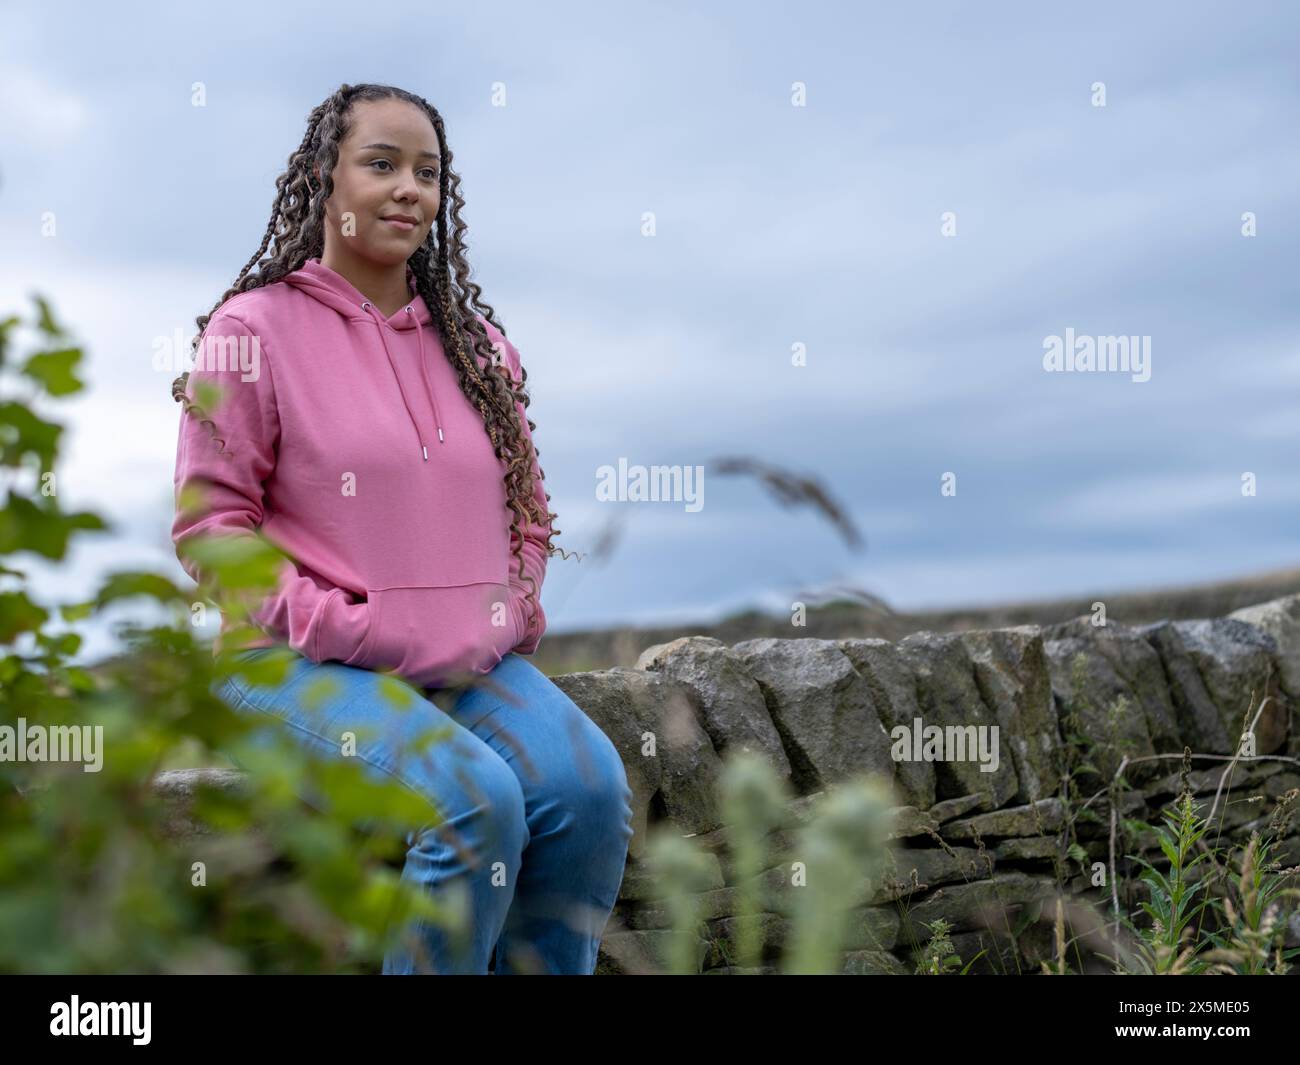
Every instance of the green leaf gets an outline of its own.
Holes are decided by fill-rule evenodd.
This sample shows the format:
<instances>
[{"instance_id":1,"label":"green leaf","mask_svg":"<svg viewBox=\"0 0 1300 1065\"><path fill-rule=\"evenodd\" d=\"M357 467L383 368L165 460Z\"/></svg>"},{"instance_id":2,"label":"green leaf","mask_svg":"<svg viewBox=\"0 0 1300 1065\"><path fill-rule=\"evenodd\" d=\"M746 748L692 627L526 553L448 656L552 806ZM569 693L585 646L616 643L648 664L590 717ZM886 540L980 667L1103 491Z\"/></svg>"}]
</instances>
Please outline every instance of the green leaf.
<instances>
[{"instance_id":1,"label":"green leaf","mask_svg":"<svg viewBox=\"0 0 1300 1065\"><path fill-rule=\"evenodd\" d=\"M40 506L25 498L11 492L5 507L0 513L0 555L21 551L30 551L51 559L59 560L65 557L69 537L76 530L106 531L110 528L100 516L92 512L65 513L52 507Z\"/></svg>"},{"instance_id":2,"label":"green leaf","mask_svg":"<svg viewBox=\"0 0 1300 1065\"><path fill-rule=\"evenodd\" d=\"M23 591L15 592L0 592L0 644L12 644L20 634L37 631L49 617L49 613L30 599Z\"/></svg>"},{"instance_id":3,"label":"green leaf","mask_svg":"<svg viewBox=\"0 0 1300 1065\"><path fill-rule=\"evenodd\" d=\"M12 315L0 321L0 369L4 366L6 360L9 341L9 334L13 327L19 324L21 320L18 316Z\"/></svg>"},{"instance_id":4,"label":"green leaf","mask_svg":"<svg viewBox=\"0 0 1300 1065\"><path fill-rule=\"evenodd\" d=\"M32 298L38 309L37 327L48 336L57 337L65 335L65 330L55 319L51 308L46 299L37 294L33 294Z\"/></svg>"},{"instance_id":5,"label":"green leaf","mask_svg":"<svg viewBox=\"0 0 1300 1065\"><path fill-rule=\"evenodd\" d=\"M94 602L95 609L101 609L120 600L137 596L146 596L163 603L174 602L188 602L189 598L171 580L156 574L137 571L123 571L111 574L101 585Z\"/></svg>"},{"instance_id":6,"label":"green leaf","mask_svg":"<svg viewBox=\"0 0 1300 1065\"><path fill-rule=\"evenodd\" d=\"M84 383L74 372L82 358L81 348L65 348L33 354L21 368L20 372L41 384L49 394L56 396L68 395L84 389Z\"/></svg>"},{"instance_id":7,"label":"green leaf","mask_svg":"<svg viewBox=\"0 0 1300 1065\"><path fill-rule=\"evenodd\" d=\"M1155 908L1150 903L1144 902L1140 902L1140 907L1153 921L1158 920L1163 924L1165 922L1166 914Z\"/></svg>"},{"instance_id":8,"label":"green leaf","mask_svg":"<svg viewBox=\"0 0 1300 1065\"><path fill-rule=\"evenodd\" d=\"M45 649L48 653L62 657L70 657L78 651L82 642L82 638L79 634L69 632L54 634L38 633L36 637L37 644Z\"/></svg>"},{"instance_id":9,"label":"green leaf","mask_svg":"<svg viewBox=\"0 0 1300 1065\"><path fill-rule=\"evenodd\" d=\"M93 675L81 667L68 666L63 668L63 674L70 687L79 692L90 693L98 690L98 685Z\"/></svg>"},{"instance_id":10,"label":"green leaf","mask_svg":"<svg viewBox=\"0 0 1300 1065\"><path fill-rule=\"evenodd\" d=\"M25 455L33 455L37 457L40 469L44 470L53 468L63 426L45 421L19 402L0 402L0 465L15 467L21 466Z\"/></svg>"},{"instance_id":11,"label":"green leaf","mask_svg":"<svg viewBox=\"0 0 1300 1065\"><path fill-rule=\"evenodd\" d=\"M1148 870L1140 878L1141 880L1158 884L1164 894L1168 895L1172 893L1169 883L1164 874L1148 862L1138 856L1130 855L1130 859Z\"/></svg>"},{"instance_id":12,"label":"green leaf","mask_svg":"<svg viewBox=\"0 0 1300 1065\"><path fill-rule=\"evenodd\" d=\"M67 622L82 620L89 616L95 608L95 600L90 601L60 605L59 609L61 618Z\"/></svg>"}]
</instances>

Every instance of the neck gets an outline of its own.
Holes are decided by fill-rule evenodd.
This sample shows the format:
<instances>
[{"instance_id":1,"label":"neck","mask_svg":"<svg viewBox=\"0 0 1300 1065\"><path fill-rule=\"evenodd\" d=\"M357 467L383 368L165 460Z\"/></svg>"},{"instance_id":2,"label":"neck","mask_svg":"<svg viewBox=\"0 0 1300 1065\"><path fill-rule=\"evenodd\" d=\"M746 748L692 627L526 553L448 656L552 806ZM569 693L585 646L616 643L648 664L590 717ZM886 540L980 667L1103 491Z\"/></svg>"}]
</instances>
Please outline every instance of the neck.
<instances>
[{"instance_id":1,"label":"neck","mask_svg":"<svg viewBox=\"0 0 1300 1065\"><path fill-rule=\"evenodd\" d=\"M392 265L377 264L329 246L321 256L321 264L342 276L373 303L377 309L387 317L391 317L412 299L407 280L407 262L403 261Z\"/></svg>"}]
</instances>

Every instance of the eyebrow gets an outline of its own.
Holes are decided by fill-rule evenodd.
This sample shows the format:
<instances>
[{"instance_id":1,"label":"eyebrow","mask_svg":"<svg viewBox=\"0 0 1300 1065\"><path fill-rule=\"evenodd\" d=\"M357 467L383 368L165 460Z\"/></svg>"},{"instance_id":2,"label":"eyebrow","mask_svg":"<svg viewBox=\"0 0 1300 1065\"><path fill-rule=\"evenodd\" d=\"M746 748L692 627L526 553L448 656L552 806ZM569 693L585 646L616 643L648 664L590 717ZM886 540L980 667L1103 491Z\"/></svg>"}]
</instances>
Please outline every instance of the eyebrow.
<instances>
[{"instance_id":1,"label":"eyebrow","mask_svg":"<svg viewBox=\"0 0 1300 1065\"><path fill-rule=\"evenodd\" d=\"M361 150L374 149L387 150L401 154L401 149L394 145L385 143L373 143L368 145L362 146ZM433 159L439 162L439 156L435 153L427 151L422 151L417 154L422 157Z\"/></svg>"}]
</instances>

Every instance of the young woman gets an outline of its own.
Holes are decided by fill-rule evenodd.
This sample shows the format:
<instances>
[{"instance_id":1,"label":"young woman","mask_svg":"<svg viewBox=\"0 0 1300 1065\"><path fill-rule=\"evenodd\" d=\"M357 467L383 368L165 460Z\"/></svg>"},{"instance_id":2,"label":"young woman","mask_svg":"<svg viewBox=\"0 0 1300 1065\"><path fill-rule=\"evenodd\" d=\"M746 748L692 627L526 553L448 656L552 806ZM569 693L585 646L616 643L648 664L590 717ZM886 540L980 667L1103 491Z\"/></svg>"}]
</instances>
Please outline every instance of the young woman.
<instances>
[{"instance_id":1,"label":"young woman","mask_svg":"<svg viewBox=\"0 0 1300 1065\"><path fill-rule=\"evenodd\" d=\"M199 318L195 368L173 382L173 396L183 404L175 473L177 512L171 533L181 562L197 582L206 578L185 549L192 537L263 535L288 556L274 590L250 615L263 635L223 649L245 659L278 652L292 655L286 680L271 687L224 679L217 694L239 710L280 718L299 742L338 758L346 731L360 737L356 753L368 771L395 777L428 798L444 823L412 834L403 876L436 895L452 883L469 892L474 920L468 950L454 949L443 929L416 923L384 960L384 973L497 971L589 974L621 883L632 828L631 791L611 740L528 659L547 626L539 595L554 532L527 414L526 373L465 262L461 196L441 115L422 98L394 87L346 84L311 113L305 138L289 158L262 244L210 315ZM416 709L394 707L381 690L384 672L404 678L417 690ZM324 706L305 706L302 693L316 678L333 680L335 694ZM419 758L403 757L411 743L440 724L448 735Z\"/></svg>"}]
</instances>

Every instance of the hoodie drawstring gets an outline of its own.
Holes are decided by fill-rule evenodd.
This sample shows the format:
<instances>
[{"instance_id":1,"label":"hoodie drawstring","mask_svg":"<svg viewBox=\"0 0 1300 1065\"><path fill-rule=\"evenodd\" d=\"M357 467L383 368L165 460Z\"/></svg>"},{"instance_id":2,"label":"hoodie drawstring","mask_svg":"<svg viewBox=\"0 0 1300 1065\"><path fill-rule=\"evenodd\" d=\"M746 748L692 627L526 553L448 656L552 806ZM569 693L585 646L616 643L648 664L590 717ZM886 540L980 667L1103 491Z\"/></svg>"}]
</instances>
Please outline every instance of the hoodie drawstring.
<instances>
[{"instance_id":1,"label":"hoodie drawstring","mask_svg":"<svg viewBox=\"0 0 1300 1065\"><path fill-rule=\"evenodd\" d=\"M428 461L428 452L418 420L413 412L396 365L386 340L385 323L378 317L372 313L373 306L368 300L362 303L362 310L370 314L379 330L380 338L390 365L398 384L402 399L410 420L416 432L424 460ZM437 401L425 363L423 339L423 329L417 322L416 327L419 349L419 357L421 372L430 399L432 403L440 442L445 440ZM414 318L414 309L408 305L404 310Z\"/></svg>"},{"instance_id":2,"label":"hoodie drawstring","mask_svg":"<svg viewBox=\"0 0 1300 1065\"><path fill-rule=\"evenodd\" d=\"M432 402L435 416L435 424L438 430L440 443L444 440L440 414L436 397L429 375L424 352L423 337L423 327L416 321L414 308L408 304L405 310L415 325L419 348L419 362L429 396Z\"/></svg>"}]
</instances>

